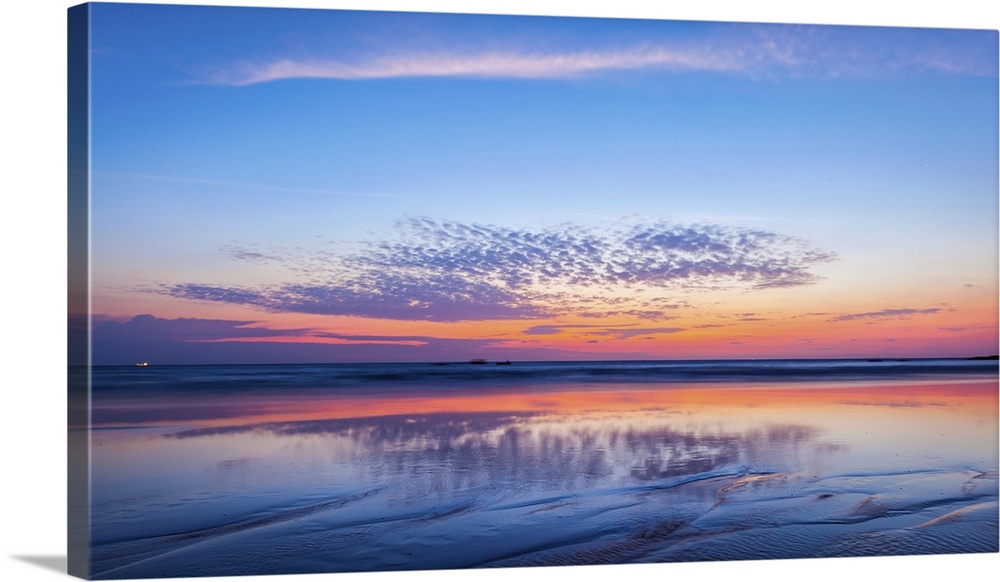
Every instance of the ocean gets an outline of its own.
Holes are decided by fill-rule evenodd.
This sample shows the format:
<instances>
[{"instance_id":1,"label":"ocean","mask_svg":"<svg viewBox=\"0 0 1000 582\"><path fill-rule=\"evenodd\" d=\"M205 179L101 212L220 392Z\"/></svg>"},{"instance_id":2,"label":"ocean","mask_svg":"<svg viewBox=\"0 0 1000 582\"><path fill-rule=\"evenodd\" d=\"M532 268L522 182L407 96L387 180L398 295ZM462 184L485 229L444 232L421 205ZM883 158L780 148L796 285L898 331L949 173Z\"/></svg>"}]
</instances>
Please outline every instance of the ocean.
<instances>
[{"instance_id":1,"label":"ocean","mask_svg":"<svg viewBox=\"0 0 1000 582\"><path fill-rule=\"evenodd\" d=\"M661 361L94 367L90 419L92 576L97 579L305 573L990 552L998 552L998 366L996 359Z\"/></svg>"}]
</instances>

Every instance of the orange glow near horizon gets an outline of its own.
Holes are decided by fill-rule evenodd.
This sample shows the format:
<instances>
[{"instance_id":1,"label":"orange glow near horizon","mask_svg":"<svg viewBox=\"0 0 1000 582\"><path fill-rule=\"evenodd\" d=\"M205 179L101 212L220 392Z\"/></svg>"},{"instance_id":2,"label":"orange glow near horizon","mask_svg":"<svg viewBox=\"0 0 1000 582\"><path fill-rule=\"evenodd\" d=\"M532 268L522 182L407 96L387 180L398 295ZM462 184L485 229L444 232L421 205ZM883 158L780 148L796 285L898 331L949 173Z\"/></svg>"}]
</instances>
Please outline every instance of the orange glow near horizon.
<instances>
[{"instance_id":1,"label":"orange glow near horizon","mask_svg":"<svg viewBox=\"0 0 1000 582\"><path fill-rule=\"evenodd\" d=\"M697 303L662 311L659 319L643 319L634 315L578 316L567 315L557 318L443 322L263 311L249 306L181 300L154 294L111 293L94 297L94 312L128 322L127 313L148 313L163 319L209 319L248 323L243 328L269 331L261 337L220 337L188 341L338 345L407 346L419 349L435 339L486 342L490 354L455 353L454 361L482 356L523 360L579 359L812 358L861 357L961 357L996 354L998 349L997 299L984 287L962 289L962 301L932 303L913 299L911 313L896 313L884 306L898 304L877 298L830 298L798 290L779 290L757 294L706 292ZM438 354L427 361L442 359Z\"/></svg>"}]
</instances>

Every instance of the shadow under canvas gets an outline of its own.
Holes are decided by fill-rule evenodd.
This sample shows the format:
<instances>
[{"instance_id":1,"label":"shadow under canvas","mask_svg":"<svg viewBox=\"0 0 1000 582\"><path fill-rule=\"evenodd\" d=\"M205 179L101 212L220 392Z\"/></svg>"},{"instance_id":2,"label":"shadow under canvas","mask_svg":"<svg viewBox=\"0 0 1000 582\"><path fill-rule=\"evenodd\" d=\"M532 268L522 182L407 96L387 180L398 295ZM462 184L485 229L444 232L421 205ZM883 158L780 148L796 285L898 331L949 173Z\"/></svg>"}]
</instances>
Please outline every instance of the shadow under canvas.
<instances>
[{"instance_id":1,"label":"shadow under canvas","mask_svg":"<svg viewBox=\"0 0 1000 582\"><path fill-rule=\"evenodd\" d=\"M66 555L40 555L20 556L14 555L13 558L50 570L62 573L67 573L68 559Z\"/></svg>"}]
</instances>

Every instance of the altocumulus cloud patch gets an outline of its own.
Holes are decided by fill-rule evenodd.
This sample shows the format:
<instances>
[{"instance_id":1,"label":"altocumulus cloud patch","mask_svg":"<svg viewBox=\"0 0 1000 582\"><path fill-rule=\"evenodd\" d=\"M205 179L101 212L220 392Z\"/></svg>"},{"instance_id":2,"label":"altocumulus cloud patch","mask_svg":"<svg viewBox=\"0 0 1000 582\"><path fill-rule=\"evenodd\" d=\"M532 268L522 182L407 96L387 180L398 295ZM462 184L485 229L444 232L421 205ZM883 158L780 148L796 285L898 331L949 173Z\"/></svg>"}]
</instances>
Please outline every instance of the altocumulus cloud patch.
<instances>
[{"instance_id":1,"label":"altocumulus cloud patch","mask_svg":"<svg viewBox=\"0 0 1000 582\"><path fill-rule=\"evenodd\" d=\"M462 223L421 218L401 220L384 240L362 242L357 251L341 254L330 248L310 256L286 254L272 260L289 270L290 283L278 285L240 286L188 282L163 285L156 291L180 298L247 305L271 311L356 316L405 320L452 321L541 318L570 313L609 314L622 312L623 294L630 295L629 307L655 316L672 293L695 289L739 289L756 290L807 285L819 280L810 268L835 259L835 254L814 247L806 241L772 232L719 225L687 225L665 222L585 227L568 224L536 229ZM246 249L227 249L234 260L250 260L258 255Z\"/></svg>"}]
</instances>

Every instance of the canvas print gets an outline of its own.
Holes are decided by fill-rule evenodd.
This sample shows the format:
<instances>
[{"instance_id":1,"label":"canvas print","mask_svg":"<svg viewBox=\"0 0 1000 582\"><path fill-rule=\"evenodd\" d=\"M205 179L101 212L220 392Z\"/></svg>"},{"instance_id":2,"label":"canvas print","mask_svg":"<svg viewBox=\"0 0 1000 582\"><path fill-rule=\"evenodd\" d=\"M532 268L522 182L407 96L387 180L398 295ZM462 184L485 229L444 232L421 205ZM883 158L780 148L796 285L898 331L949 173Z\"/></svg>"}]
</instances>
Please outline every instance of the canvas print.
<instances>
[{"instance_id":1,"label":"canvas print","mask_svg":"<svg viewBox=\"0 0 1000 582\"><path fill-rule=\"evenodd\" d=\"M871 27L372 11L91 3L69 9L69 225L70 571L81 578L110 579L983 553L998 552L998 35L996 30Z\"/></svg>"}]
</instances>

